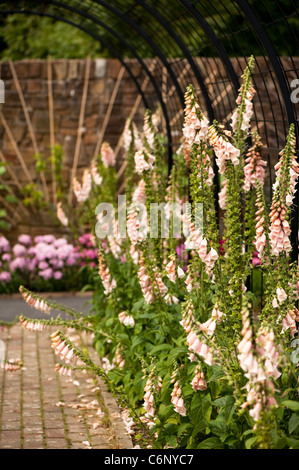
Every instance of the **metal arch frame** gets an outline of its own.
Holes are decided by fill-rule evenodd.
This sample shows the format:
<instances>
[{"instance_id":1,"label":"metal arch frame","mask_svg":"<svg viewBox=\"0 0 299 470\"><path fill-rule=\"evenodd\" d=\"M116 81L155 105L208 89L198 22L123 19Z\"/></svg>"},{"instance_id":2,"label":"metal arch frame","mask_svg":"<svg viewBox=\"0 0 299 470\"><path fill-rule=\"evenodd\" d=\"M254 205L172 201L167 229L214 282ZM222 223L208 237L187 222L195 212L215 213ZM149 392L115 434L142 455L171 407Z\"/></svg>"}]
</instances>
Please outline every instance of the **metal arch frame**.
<instances>
[{"instance_id":1,"label":"metal arch frame","mask_svg":"<svg viewBox=\"0 0 299 470\"><path fill-rule=\"evenodd\" d=\"M273 66L281 91L283 97L289 124L295 123L295 118L290 98L289 90L282 72L281 64L279 62L277 53L274 46L267 33L254 11L249 4L247 0L234 0L240 7L244 12L246 16L251 23L255 31L266 51Z\"/></svg>"},{"instance_id":2,"label":"metal arch frame","mask_svg":"<svg viewBox=\"0 0 299 470\"><path fill-rule=\"evenodd\" d=\"M108 4L105 0L93 0L94 3L101 5L115 14L120 18L127 23L147 42L150 47L157 55L161 61L168 71L174 85L178 93L182 106L184 106L184 93L183 93L175 75L172 70L165 56L160 49L149 35L133 20L130 17L126 16L117 8Z\"/></svg>"},{"instance_id":3,"label":"metal arch frame","mask_svg":"<svg viewBox=\"0 0 299 470\"><path fill-rule=\"evenodd\" d=\"M77 14L91 20L100 25L108 31L113 34L132 52L145 71L153 85L162 108L165 119L168 142L168 160L169 172L172 166L172 139L169 119L166 107L159 88L154 78L145 63L129 44L117 33L113 32L113 30L99 20L95 19L89 15L73 7L56 2L50 1L48 4L67 9L68 10L73 11ZM34 10L20 10L15 9L11 10L0 10L0 13L5 15L12 14L32 14L38 16L46 16L66 23L78 28L93 37L106 47L122 64L126 69L133 80L142 98L145 107L149 109L149 107L143 92L137 80L124 60L111 45L97 34L88 30L81 25L79 25L66 18L50 13L42 12Z\"/></svg>"},{"instance_id":4,"label":"metal arch frame","mask_svg":"<svg viewBox=\"0 0 299 470\"><path fill-rule=\"evenodd\" d=\"M291 102L289 90L284 76L282 72L281 64L279 62L276 50L266 31L253 10L247 0L235 0L251 23L257 35L265 49L273 66L276 77L278 81L283 98L289 124L296 122L293 107ZM296 198L296 203L292 210L291 226L292 262L298 262L298 214L299 194L298 185L297 183ZM295 130L297 145L296 144L298 150L298 139L297 130L295 126Z\"/></svg>"},{"instance_id":5,"label":"metal arch frame","mask_svg":"<svg viewBox=\"0 0 299 470\"><path fill-rule=\"evenodd\" d=\"M138 4L139 4L151 14L163 27L171 36L173 38L184 54L190 65L193 71L201 89L205 100L207 111L210 121L214 121L214 114L210 99L203 79L201 74L190 53L185 45L182 41L161 15L157 12L143 0L138 0Z\"/></svg>"},{"instance_id":6,"label":"metal arch frame","mask_svg":"<svg viewBox=\"0 0 299 470\"><path fill-rule=\"evenodd\" d=\"M107 1L99 0L92 0L88 8L84 11L81 7L66 6L66 2L56 2L51 0L43 2L33 2L45 10L49 5L75 12L80 16L88 19L94 24L98 23L125 45L139 62L152 81L163 110L164 115L169 125L167 109L160 93L160 89L155 80L149 73L146 66L133 47L121 36L113 31L98 19L96 15L88 15L89 9L94 5L100 5L117 16L141 36L148 45L157 55L167 70L183 107L184 101L182 90L164 52L152 38L147 31L143 28L132 18L121 10L122 6L118 4L117 7L111 6ZM281 93L289 124L296 122L293 106L290 99L290 92L274 45L270 38L266 29L254 10L247 0L233 0L250 24L250 28L255 34L261 45L266 52L273 67ZM179 47L191 66L202 91L210 119L213 114L213 108L199 70L192 57L188 48L179 32L175 31L167 20L166 16L159 9L155 10L147 1L136 0L134 6L138 5L149 12L153 17L174 40L175 45ZM238 79L226 50L215 32L196 7L194 2L187 0L180 1L193 17L216 49L231 81L236 91L238 87ZM138 82L118 52L103 38L80 25L65 18L41 11L27 11L29 13L41 16L48 16L72 25L80 29L96 39L101 43L117 57L125 67L134 81L142 96L143 102L146 101ZM298 212L293 210L291 223L292 229L292 244L293 248L292 255L295 261L298 244ZM169 163L172 164L171 137L171 132L168 126L167 130L169 142ZM14 10L14 1L12 7L6 14L19 13L27 13L25 10ZM298 132L296 128L297 146L298 148ZM296 198L298 207L298 191L296 191Z\"/></svg>"},{"instance_id":7,"label":"metal arch frame","mask_svg":"<svg viewBox=\"0 0 299 470\"><path fill-rule=\"evenodd\" d=\"M219 40L216 34L212 28L199 12L189 0L181 0L181 1L200 25L203 30L215 47L218 53L221 60L224 64L227 72L230 77L235 90L237 95L240 87L240 83L239 82L238 77L232 65L230 58L221 42Z\"/></svg>"},{"instance_id":8,"label":"metal arch frame","mask_svg":"<svg viewBox=\"0 0 299 470\"><path fill-rule=\"evenodd\" d=\"M52 1L52 0L48 3L57 7L66 9L86 18L97 24L105 29L119 40L132 53L145 71L153 85L161 106L165 119L166 128L168 140L168 160L169 172L172 165L172 140L170 124L168 115L167 110L160 91L155 79L147 66L143 60L139 55L127 41L118 33L113 30L107 25L97 18L93 17L87 13L72 6L66 5L60 2ZM85 29L85 32L89 33L90 32ZM133 72L130 72L131 77ZM137 83L138 83L135 77L134 78ZM124 63L123 59L121 63Z\"/></svg>"}]
</instances>

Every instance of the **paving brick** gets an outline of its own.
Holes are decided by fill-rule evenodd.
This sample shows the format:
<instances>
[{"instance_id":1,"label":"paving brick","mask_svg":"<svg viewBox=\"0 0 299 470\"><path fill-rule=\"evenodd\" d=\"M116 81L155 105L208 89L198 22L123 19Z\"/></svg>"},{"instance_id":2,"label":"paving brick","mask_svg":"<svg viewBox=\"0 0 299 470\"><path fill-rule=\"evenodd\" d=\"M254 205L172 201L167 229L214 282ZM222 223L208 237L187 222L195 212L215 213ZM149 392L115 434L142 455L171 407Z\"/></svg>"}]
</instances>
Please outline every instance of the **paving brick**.
<instances>
[{"instance_id":1,"label":"paving brick","mask_svg":"<svg viewBox=\"0 0 299 470\"><path fill-rule=\"evenodd\" d=\"M11 422L6 422L2 423L2 431L7 431L9 430L16 431L20 430L20 421L9 421Z\"/></svg>"},{"instance_id":2,"label":"paving brick","mask_svg":"<svg viewBox=\"0 0 299 470\"><path fill-rule=\"evenodd\" d=\"M26 436L29 435L39 435L43 434L43 430L42 426L28 426L24 425L23 431Z\"/></svg>"},{"instance_id":3,"label":"paving brick","mask_svg":"<svg viewBox=\"0 0 299 470\"><path fill-rule=\"evenodd\" d=\"M59 430L55 429L48 429L50 428L46 429L45 434L47 439L50 438L65 438L65 433L64 429Z\"/></svg>"},{"instance_id":4,"label":"paving brick","mask_svg":"<svg viewBox=\"0 0 299 470\"><path fill-rule=\"evenodd\" d=\"M91 392L98 382L103 400L111 413L120 412L112 396L106 390L102 382L96 381L88 374L78 371L71 381L67 378L58 376L54 369L56 358L50 348L49 332L39 334L38 341L35 340L36 335L25 330L21 332L19 324L9 328L7 341L9 353L21 357L21 343L23 334L23 349L24 368L12 374L5 374L4 400L0 422L2 429L0 436L0 449L21 449L21 437L23 437L23 449L89 449L82 441L90 441L92 448L105 449L110 449L113 442L117 442L117 447L132 448L131 439L126 439L124 426L121 419L113 420L113 427L93 429L93 423L100 420L95 414L100 405L94 409L82 409L83 406L98 398L97 392ZM94 360L98 358L95 352L91 347L90 352ZM73 380L79 380L79 387L73 384ZM111 434L116 435L116 440L110 441ZM63 401L64 406L55 406L59 401ZM21 373L23 388L21 393ZM21 434L21 422L23 422L23 428ZM79 408L72 408L73 404Z\"/></svg>"},{"instance_id":5,"label":"paving brick","mask_svg":"<svg viewBox=\"0 0 299 470\"><path fill-rule=\"evenodd\" d=\"M65 438L55 438L57 439L52 438L51 439L47 439L47 449L63 449L67 448L67 442Z\"/></svg>"},{"instance_id":6,"label":"paving brick","mask_svg":"<svg viewBox=\"0 0 299 470\"><path fill-rule=\"evenodd\" d=\"M0 448L3 449L21 449L21 444L19 440L15 441L10 440L12 441L6 442L2 446L0 441Z\"/></svg>"}]
</instances>

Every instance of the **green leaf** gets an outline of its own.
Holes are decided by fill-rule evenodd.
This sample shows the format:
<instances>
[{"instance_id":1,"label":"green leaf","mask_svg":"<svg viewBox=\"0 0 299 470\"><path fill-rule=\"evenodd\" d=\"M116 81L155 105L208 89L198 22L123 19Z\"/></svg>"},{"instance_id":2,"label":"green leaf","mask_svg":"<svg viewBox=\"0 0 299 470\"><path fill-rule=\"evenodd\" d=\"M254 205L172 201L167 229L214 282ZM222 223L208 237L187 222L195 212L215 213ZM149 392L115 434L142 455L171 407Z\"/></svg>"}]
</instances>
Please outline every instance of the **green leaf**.
<instances>
[{"instance_id":1,"label":"green leaf","mask_svg":"<svg viewBox=\"0 0 299 470\"><path fill-rule=\"evenodd\" d=\"M0 216L1 218L5 218L7 214L6 210L4 209L0 209Z\"/></svg>"},{"instance_id":2,"label":"green leaf","mask_svg":"<svg viewBox=\"0 0 299 470\"><path fill-rule=\"evenodd\" d=\"M193 425L190 423L184 423L180 425L179 426L177 432L177 436L179 437L188 430L190 429L190 432L192 428L193 430Z\"/></svg>"},{"instance_id":3,"label":"green leaf","mask_svg":"<svg viewBox=\"0 0 299 470\"><path fill-rule=\"evenodd\" d=\"M177 359L180 355L185 356L186 354L187 348L185 347L176 347L169 353L167 361L168 365L172 365L175 360L177 360Z\"/></svg>"},{"instance_id":4,"label":"green leaf","mask_svg":"<svg viewBox=\"0 0 299 470\"><path fill-rule=\"evenodd\" d=\"M176 433L178 429L178 424L176 419L175 421L177 422L169 422L170 420L173 421L175 420L170 418L165 425L165 435L167 435L167 436L176 434Z\"/></svg>"},{"instance_id":5,"label":"green leaf","mask_svg":"<svg viewBox=\"0 0 299 470\"><path fill-rule=\"evenodd\" d=\"M173 405L167 405L161 404L159 408L158 415L159 418L162 424L163 423L168 419L166 418L170 417L174 412L174 410Z\"/></svg>"},{"instance_id":6,"label":"green leaf","mask_svg":"<svg viewBox=\"0 0 299 470\"><path fill-rule=\"evenodd\" d=\"M286 444L287 444L286 441L286 437L282 437L284 438L280 438L277 442L276 445L276 449L281 449L285 448Z\"/></svg>"},{"instance_id":7,"label":"green leaf","mask_svg":"<svg viewBox=\"0 0 299 470\"><path fill-rule=\"evenodd\" d=\"M188 384L184 386L182 390L184 398L185 397L187 397L191 395L192 395L193 397L194 393L193 387L189 384Z\"/></svg>"},{"instance_id":8,"label":"green leaf","mask_svg":"<svg viewBox=\"0 0 299 470\"><path fill-rule=\"evenodd\" d=\"M223 416L218 416L216 420L213 420L208 423L208 425L212 433L222 438L221 439L221 440L225 440L229 432L229 430L225 420Z\"/></svg>"},{"instance_id":9,"label":"green leaf","mask_svg":"<svg viewBox=\"0 0 299 470\"><path fill-rule=\"evenodd\" d=\"M4 165L0 165L0 175L2 175L6 173L6 169Z\"/></svg>"},{"instance_id":10,"label":"green leaf","mask_svg":"<svg viewBox=\"0 0 299 470\"><path fill-rule=\"evenodd\" d=\"M211 398L209 394L202 399L202 415L206 422L209 422L211 417L212 409Z\"/></svg>"},{"instance_id":11,"label":"green leaf","mask_svg":"<svg viewBox=\"0 0 299 470\"><path fill-rule=\"evenodd\" d=\"M157 352L170 350L172 349L172 345L163 343L165 344L156 345L153 349L150 350L150 354L153 355L155 355Z\"/></svg>"},{"instance_id":12,"label":"green leaf","mask_svg":"<svg viewBox=\"0 0 299 470\"><path fill-rule=\"evenodd\" d=\"M246 440L245 444L245 448L247 449L251 449L252 445L254 445L257 439L257 436L253 436L255 437L252 437Z\"/></svg>"},{"instance_id":13,"label":"green leaf","mask_svg":"<svg viewBox=\"0 0 299 470\"><path fill-rule=\"evenodd\" d=\"M145 302L143 298L142 299L134 303L132 309L132 313L136 313L137 311L141 309L141 308L144 304Z\"/></svg>"},{"instance_id":14,"label":"green leaf","mask_svg":"<svg viewBox=\"0 0 299 470\"><path fill-rule=\"evenodd\" d=\"M201 420L197 422L194 428L191 436L195 438L198 434L209 434L210 432L209 428L207 428L206 421L203 419L201 419Z\"/></svg>"},{"instance_id":15,"label":"green leaf","mask_svg":"<svg viewBox=\"0 0 299 470\"><path fill-rule=\"evenodd\" d=\"M195 394L193 398L191 403L190 414L190 418L192 422L196 425L196 424L201 416L202 398L201 394Z\"/></svg>"},{"instance_id":16,"label":"green leaf","mask_svg":"<svg viewBox=\"0 0 299 470\"><path fill-rule=\"evenodd\" d=\"M175 436L173 435L169 435L165 436L166 441L168 445L172 448L176 448L177 446L177 440Z\"/></svg>"},{"instance_id":17,"label":"green leaf","mask_svg":"<svg viewBox=\"0 0 299 470\"><path fill-rule=\"evenodd\" d=\"M297 439L290 438L286 438L287 446L288 444L289 448L295 449L299 449L299 440Z\"/></svg>"},{"instance_id":18,"label":"green leaf","mask_svg":"<svg viewBox=\"0 0 299 470\"><path fill-rule=\"evenodd\" d=\"M94 287L90 284L88 284L84 286L81 290L81 292L85 292L86 291L94 289L92 288Z\"/></svg>"},{"instance_id":19,"label":"green leaf","mask_svg":"<svg viewBox=\"0 0 299 470\"><path fill-rule=\"evenodd\" d=\"M229 395L222 397L213 401L213 404L222 408L223 415L227 424L228 424L234 412L235 408L234 404L235 400L233 396Z\"/></svg>"},{"instance_id":20,"label":"green leaf","mask_svg":"<svg viewBox=\"0 0 299 470\"><path fill-rule=\"evenodd\" d=\"M197 447L197 449L218 449L222 447L221 444L221 443L218 437L211 437L207 439L206 439L200 443Z\"/></svg>"},{"instance_id":21,"label":"green leaf","mask_svg":"<svg viewBox=\"0 0 299 470\"><path fill-rule=\"evenodd\" d=\"M9 194L8 193L5 197L6 201L10 203L17 203L19 202L18 198L13 195Z\"/></svg>"},{"instance_id":22,"label":"green leaf","mask_svg":"<svg viewBox=\"0 0 299 470\"><path fill-rule=\"evenodd\" d=\"M289 433L291 434L299 425L299 416L294 413L291 417L289 421Z\"/></svg>"},{"instance_id":23,"label":"green leaf","mask_svg":"<svg viewBox=\"0 0 299 470\"><path fill-rule=\"evenodd\" d=\"M6 229L10 226L9 225L5 220L0 220L0 228Z\"/></svg>"},{"instance_id":24,"label":"green leaf","mask_svg":"<svg viewBox=\"0 0 299 470\"><path fill-rule=\"evenodd\" d=\"M299 412L299 402L291 400L285 400L281 402L280 405L284 406L292 410L292 411Z\"/></svg>"},{"instance_id":25,"label":"green leaf","mask_svg":"<svg viewBox=\"0 0 299 470\"><path fill-rule=\"evenodd\" d=\"M231 400L232 399L234 403L234 399L231 395L227 395L222 397L221 397L213 401L212 404L217 406L220 407L226 407L227 405Z\"/></svg>"},{"instance_id":26,"label":"green leaf","mask_svg":"<svg viewBox=\"0 0 299 470\"><path fill-rule=\"evenodd\" d=\"M212 373L210 377L208 378L207 382L213 381L217 380L221 378L225 375L222 369L219 365L215 365L211 366Z\"/></svg>"}]
</instances>

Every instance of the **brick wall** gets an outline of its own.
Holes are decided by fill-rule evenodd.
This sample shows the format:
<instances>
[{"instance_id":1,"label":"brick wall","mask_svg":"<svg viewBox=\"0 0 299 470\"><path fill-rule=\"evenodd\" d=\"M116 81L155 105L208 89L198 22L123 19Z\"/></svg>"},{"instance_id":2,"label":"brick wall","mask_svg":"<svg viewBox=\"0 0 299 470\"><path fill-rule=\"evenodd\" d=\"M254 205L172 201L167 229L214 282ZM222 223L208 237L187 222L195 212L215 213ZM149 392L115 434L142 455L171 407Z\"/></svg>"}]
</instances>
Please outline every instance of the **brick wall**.
<instances>
[{"instance_id":1,"label":"brick wall","mask_svg":"<svg viewBox=\"0 0 299 470\"><path fill-rule=\"evenodd\" d=\"M78 133L78 126L86 68L86 60L61 60L51 61L54 117L54 127L55 143L60 144L64 152L63 166L66 185L68 186ZM5 103L0 105L6 124L0 118L0 150L20 185L28 184L28 179L17 155L21 155L33 180L39 181L35 169L33 144L16 84L9 62L5 62L0 65L1 78L5 85ZM88 165L94 153L99 133L103 125L113 90L120 72L121 64L117 59L96 59L91 61L90 72L78 164L78 173ZM50 135L48 81L48 63L43 60L25 60L15 62L14 67L24 98L36 140L39 152L47 157L50 153ZM273 80L267 61L263 58L257 58L255 81L258 91L254 100L255 112L253 123L258 129L268 147L276 148L283 145L285 136L285 114L277 97L277 86ZM229 118L234 105L235 94L226 75L226 71L218 58L196 58L215 111L215 118L229 125ZM126 70L118 90L104 137L114 148L117 144L127 118L137 98L137 88ZM20 205L16 210L18 214L9 213L17 224L5 235L14 240L19 233L62 233L61 228L45 213L39 212L26 214ZM171 92L171 82L158 61L153 73L158 83L163 83L164 91L170 94L166 102L170 118L173 123L173 137L176 141L181 135L183 115L181 105L176 94ZM177 64L172 64L183 89L190 83L197 83L186 61L180 59ZM126 62L141 85L146 76L136 60L131 59ZM149 82L145 90L145 95L151 109L156 109L157 99L153 87ZM145 108L141 102L134 119L138 127L142 127ZM238 75L242 74L246 62L242 59L232 59L232 63ZM52 200L51 172L47 170L45 174L49 193ZM271 164L278 159L275 152L266 156ZM8 183L17 190L15 181L10 174ZM121 165L123 155L120 150L117 161L117 168ZM287 59L283 59L285 70L292 69ZM199 100L204 110L204 100L199 92ZM299 58L294 58L294 62L299 69ZM153 59L147 59L147 65L151 67ZM267 119L266 127L259 120ZM290 71L289 80L296 78ZM186 66L187 72L180 77Z\"/></svg>"},{"instance_id":2,"label":"brick wall","mask_svg":"<svg viewBox=\"0 0 299 470\"><path fill-rule=\"evenodd\" d=\"M63 161L64 177L68 186L78 134L78 126L87 60L75 60L55 60L51 61L55 143L62 146L64 153ZM0 118L0 150L11 168L20 185L26 185L29 181L18 157L20 153L33 180L40 182L35 170L34 148L29 128L27 124L19 93L9 63L4 61L1 65L1 77L5 85L5 103L0 106L6 123L6 128ZM86 103L83 122L77 175L89 164L94 153L99 133L102 127L121 66L118 60L95 59L91 61ZM47 60L25 60L15 62L14 67L25 102L36 140L39 152L46 156L50 156L50 137L48 75ZM114 148L117 144L126 120L137 98L137 89L127 71L124 72L104 137ZM19 233L35 233L61 232L47 213L40 212L26 215L20 206L15 209L22 218L21 222L17 217L17 226L4 234L14 240ZM145 108L141 102L134 118L137 125L142 126ZM49 194L52 201L51 172L47 169L45 173ZM133 63L133 73L143 82L143 73L140 67ZM147 98L153 105L155 98L152 87L147 86ZM18 192L14 179L9 174L7 182ZM117 167L121 165L122 153L120 150L117 162ZM16 219L16 214L9 213L11 217Z\"/></svg>"}]
</instances>

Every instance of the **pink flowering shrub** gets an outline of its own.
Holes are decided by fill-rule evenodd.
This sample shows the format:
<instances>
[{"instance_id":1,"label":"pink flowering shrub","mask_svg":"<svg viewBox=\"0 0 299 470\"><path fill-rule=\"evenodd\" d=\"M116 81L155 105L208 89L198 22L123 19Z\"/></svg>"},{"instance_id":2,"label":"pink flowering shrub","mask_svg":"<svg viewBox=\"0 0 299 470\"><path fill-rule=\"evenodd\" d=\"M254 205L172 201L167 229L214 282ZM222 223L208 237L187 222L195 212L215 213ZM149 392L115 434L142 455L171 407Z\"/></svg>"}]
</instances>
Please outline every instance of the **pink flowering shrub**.
<instances>
[{"instance_id":1,"label":"pink flowering shrub","mask_svg":"<svg viewBox=\"0 0 299 470\"><path fill-rule=\"evenodd\" d=\"M94 333L94 346L101 360L100 368L59 331L52 334L52 345L57 356L66 363L56 367L63 375L71 373L74 356L79 357L88 370L102 377L125 409L130 415L130 434L135 430L145 437L139 442L141 447L193 449L299 448L298 369L298 351L297 342L299 314L296 304L299 296L298 265L291 260L290 229L291 206L299 173L295 152L294 125L290 126L284 149L279 153L270 211L265 202L263 188L265 164L260 156L260 139L252 134L252 146L248 148L254 93L252 74L254 63L251 57L244 74L230 128L226 129L216 121L210 123L200 108L194 88L190 85L185 94L185 120L182 132L183 142L174 159L174 165L168 177L165 162L165 150L156 119L147 110L141 132L130 122L126 124L123 139L129 173L126 178L127 210L127 238L117 237L119 220L113 220L113 234L100 238L83 236L76 251L83 263L88 250L99 250L97 274L92 278L94 315L71 322L67 325ZM183 204L190 200L190 204L178 220L187 228L182 236L162 235L162 221L150 228L157 228L158 236L149 237L148 217L139 218L138 202L143 201L148 211L151 204L165 203L168 220L172 201ZM24 300L34 308L44 311L59 308L55 303L21 287ZM221 209L224 213L220 225L217 219L213 179L214 159L222 179ZM262 304L247 281L253 272L263 274ZM34 322L21 318L22 326L38 330L49 323L45 320ZM103 168L114 160L109 149L105 148ZM201 219L202 225L198 225L197 205L202 205ZM21 248L16 248L19 259L23 257Z\"/></svg>"},{"instance_id":2,"label":"pink flowering shrub","mask_svg":"<svg viewBox=\"0 0 299 470\"><path fill-rule=\"evenodd\" d=\"M79 267L89 266L93 268L97 268L98 249L96 248L92 234L87 233L82 235L78 238L78 242L79 242L75 248L76 255L79 260Z\"/></svg>"},{"instance_id":3,"label":"pink flowering shrub","mask_svg":"<svg viewBox=\"0 0 299 470\"><path fill-rule=\"evenodd\" d=\"M58 238L50 234L37 236L32 239L29 235L23 234L18 237L18 241L12 247L5 237L0 237L0 292L6 292L7 293L17 291L20 284L39 291L76 289L77 290L83 287L87 280L83 275L78 276L79 269L83 262L91 267L95 267L94 259L97 257L97 250L91 248L90 239L90 235L84 235L78 239L80 244L75 246L62 237Z\"/></svg>"}]
</instances>

